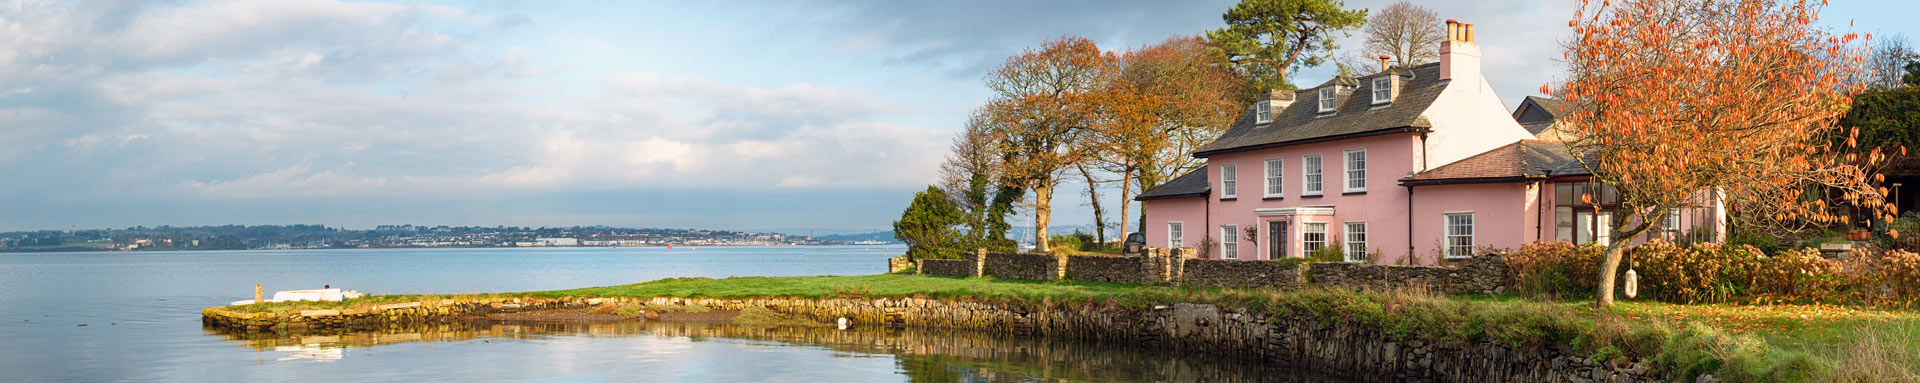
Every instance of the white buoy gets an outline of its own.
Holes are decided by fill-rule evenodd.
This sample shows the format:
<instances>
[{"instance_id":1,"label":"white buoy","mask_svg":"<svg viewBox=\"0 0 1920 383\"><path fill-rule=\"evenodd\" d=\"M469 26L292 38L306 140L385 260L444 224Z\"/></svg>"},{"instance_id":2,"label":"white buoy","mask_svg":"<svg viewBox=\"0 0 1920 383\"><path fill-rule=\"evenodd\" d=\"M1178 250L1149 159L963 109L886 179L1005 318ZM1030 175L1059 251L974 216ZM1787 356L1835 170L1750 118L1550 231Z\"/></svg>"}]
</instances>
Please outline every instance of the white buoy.
<instances>
[{"instance_id":1,"label":"white buoy","mask_svg":"<svg viewBox=\"0 0 1920 383\"><path fill-rule=\"evenodd\" d=\"M1637 294L1637 272L1631 269L1626 272L1624 284L1624 293L1629 298L1634 298Z\"/></svg>"},{"instance_id":2,"label":"white buoy","mask_svg":"<svg viewBox=\"0 0 1920 383\"><path fill-rule=\"evenodd\" d=\"M837 318L838 329L843 330L848 329L850 324L850 319L843 317Z\"/></svg>"}]
</instances>

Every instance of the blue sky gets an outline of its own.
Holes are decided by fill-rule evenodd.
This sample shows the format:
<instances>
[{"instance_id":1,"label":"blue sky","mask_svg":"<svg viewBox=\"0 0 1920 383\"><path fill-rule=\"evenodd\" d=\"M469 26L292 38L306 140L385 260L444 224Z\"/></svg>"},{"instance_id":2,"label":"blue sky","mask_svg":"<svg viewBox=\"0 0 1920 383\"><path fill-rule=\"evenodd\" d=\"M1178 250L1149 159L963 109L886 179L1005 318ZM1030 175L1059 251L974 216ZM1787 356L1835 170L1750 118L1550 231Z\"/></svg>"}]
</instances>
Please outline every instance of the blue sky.
<instances>
[{"instance_id":1,"label":"blue sky","mask_svg":"<svg viewBox=\"0 0 1920 383\"><path fill-rule=\"evenodd\" d=\"M484 225L596 225L746 229L801 228L853 231L885 228L916 190L935 180L937 165L968 111L988 97L979 81L987 70L1023 48L1063 34L1087 36L1112 50L1216 28L1230 1L700 2L470 1L408 3L280 0L272 1L0 1L0 114L0 231L157 225L314 223L363 229L377 224ZM1571 1L1417 1L1447 17L1477 24L1487 75L1509 105L1553 78ZM1835 2L1823 16L1828 25L1878 34L1911 34L1920 6L1885 2ZM1092 220L1077 191L1057 197L1056 224L1086 224ZM1331 70L1303 69L1297 83L1319 84ZM1349 1L1349 7L1379 8L1385 1Z\"/></svg>"}]
</instances>

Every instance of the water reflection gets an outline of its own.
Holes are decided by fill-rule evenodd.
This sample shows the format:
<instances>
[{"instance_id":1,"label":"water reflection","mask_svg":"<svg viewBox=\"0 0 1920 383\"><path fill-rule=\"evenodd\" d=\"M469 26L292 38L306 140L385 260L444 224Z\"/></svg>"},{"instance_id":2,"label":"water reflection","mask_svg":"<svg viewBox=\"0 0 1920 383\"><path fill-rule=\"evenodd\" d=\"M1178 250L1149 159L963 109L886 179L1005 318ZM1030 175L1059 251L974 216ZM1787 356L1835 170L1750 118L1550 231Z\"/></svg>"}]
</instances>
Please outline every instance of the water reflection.
<instances>
[{"instance_id":1,"label":"water reflection","mask_svg":"<svg viewBox=\"0 0 1920 383\"><path fill-rule=\"evenodd\" d=\"M830 327L772 327L698 323L620 322L603 323L500 321L469 322L392 327L377 331L330 331L286 334L233 332L207 327L207 333L261 353L275 353L274 360L328 362L350 357L344 350L415 342L522 341L580 337L599 338L639 338L695 348L716 341L751 347L742 352L805 353L831 352L836 357L890 357L895 360L894 371L869 371L876 375L896 374L909 381L940 382L1166 381L1251 382L1340 382L1344 380L1246 360L1220 360L1215 356L1180 354L1132 347L952 330L876 328L835 329Z\"/></svg>"}]
</instances>

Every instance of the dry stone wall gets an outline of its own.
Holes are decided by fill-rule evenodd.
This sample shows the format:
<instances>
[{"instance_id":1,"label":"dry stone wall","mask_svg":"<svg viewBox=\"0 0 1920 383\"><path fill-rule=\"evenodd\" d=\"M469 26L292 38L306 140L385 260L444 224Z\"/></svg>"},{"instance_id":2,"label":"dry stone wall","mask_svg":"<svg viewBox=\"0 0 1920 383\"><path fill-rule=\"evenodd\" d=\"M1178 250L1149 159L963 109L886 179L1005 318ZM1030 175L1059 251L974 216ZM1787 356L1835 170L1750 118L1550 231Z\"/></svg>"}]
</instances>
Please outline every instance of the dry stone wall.
<instances>
[{"instance_id":1,"label":"dry stone wall","mask_svg":"<svg viewBox=\"0 0 1920 383\"><path fill-rule=\"evenodd\" d=\"M1093 255L1078 255L1066 257L1066 279L1080 281L1137 284L1149 284L1164 281L1154 274L1156 264L1151 256L1115 256Z\"/></svg>"},{"instance_id":2,"label":"dry stone wall","mask_svg":"<svg viewBox=\"0 0 1920 383\"><path fill-rule=\"evenodd\" d=\"M1504 291L1507 267L1501 254L1487 254L1456 262L1459 266L1413 266L1352 263L1301 263L1282 261L1195 259L1190 249L1148 249L1143 256L1082 255L1059 257L1046 254L977 252L962 260L919 259L918 273L955 276L992 276L1000 278L1049 281L1066 280L1139 284L1171 283L1209 287L1292 288L1315 287L1387 290L1408 287L1418 287L1449 294L1496 294ZM899 270L898 263L890 258L889 269Z\"/></svg>"},{"instance_id":3,"label":"dry stone wall","mask_svg":"<svg viewBox=\"0 0 1920 383\"><path fill-rule=\"evenodd\" d=\"M1504 290L1506 268L1503 256L1498 254L1487 254L1466 260L1462 266L1420 266L1324 263L1309 264L1305 277L1308 283L1319 286L1354 289L1367 289L1386 290L1407 287L1418 287L1449 294L1496 294Z\"/></svg>"},{"instance_id":4,"label":"dry stone wall","mask_svg":"<svg viewBox=\"0 0 1920 383\"><path fill-rule=\"evenodd\" d=\"M1003 278L1048 281L1054 281L1059 280L1065 266L1064 260L1049 254L1027 253L984 253L985 257L983 275Z\"/></svg>"},{"instance_id":5,"label":"dry stone wall","mask_svg":"<svg viewBox=\"0 0 1920 383\"><path fill-rule=\"evenodd\" d=\"M1184 259L1180 284L1213 287L1273 287L1294 288L1300 285L1300 264L1288 262L1223 260L1211 259Z\"/></svg>"}]
</instances>

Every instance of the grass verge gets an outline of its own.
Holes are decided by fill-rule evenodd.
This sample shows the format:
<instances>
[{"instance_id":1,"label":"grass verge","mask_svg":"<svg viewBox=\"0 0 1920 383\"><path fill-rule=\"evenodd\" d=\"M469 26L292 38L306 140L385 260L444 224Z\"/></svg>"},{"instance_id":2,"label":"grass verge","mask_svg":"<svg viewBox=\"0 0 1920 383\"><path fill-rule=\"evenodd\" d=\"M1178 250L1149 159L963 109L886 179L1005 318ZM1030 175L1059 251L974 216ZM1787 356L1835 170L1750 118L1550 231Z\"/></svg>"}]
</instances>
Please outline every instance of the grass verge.
<instances>
[{"instance_id":1,"label":"grass verge","mask_svg":"<svg viewBox=\"0 0 1920 383\"><path fill-rule=\"evenodd\" d=\"M1325 321L1348 321L1378 329L1393 338L1456 341L1492 340L1516 346L1566 344L1603 358L1652 363L1676 381L1693 381L1699 374L1712 374L1727 382L1914 381L1920 370L1920 313L1866 310L1827 306L1727 306L1624 302L1611 309L1596 309L1586 302L1545 302L1512 297L1454 297L1413 290L1378 292L1162 287L1080 282L1044 282L987 278L963 278L900 274L837 277L678 278L626 285L493 295L544 297L674 297L751 298L755 297L852 298L910 297L991 302L1041 308L1100 305L1138 308L1180 302L1205 303L1277 315L1297 315ZM401 302L421 296L378 296L333 303L299 303L306 306L333 307Z\"/></svg>"}]
</instances>

